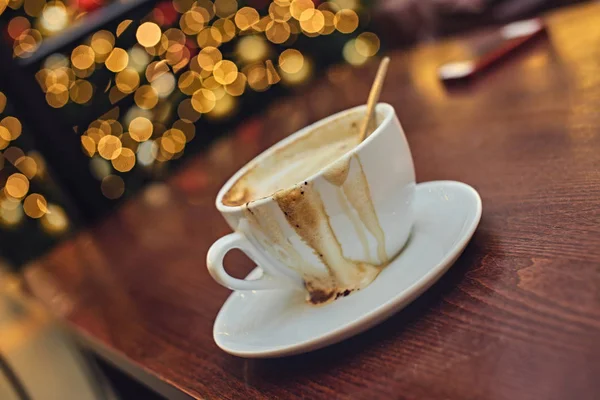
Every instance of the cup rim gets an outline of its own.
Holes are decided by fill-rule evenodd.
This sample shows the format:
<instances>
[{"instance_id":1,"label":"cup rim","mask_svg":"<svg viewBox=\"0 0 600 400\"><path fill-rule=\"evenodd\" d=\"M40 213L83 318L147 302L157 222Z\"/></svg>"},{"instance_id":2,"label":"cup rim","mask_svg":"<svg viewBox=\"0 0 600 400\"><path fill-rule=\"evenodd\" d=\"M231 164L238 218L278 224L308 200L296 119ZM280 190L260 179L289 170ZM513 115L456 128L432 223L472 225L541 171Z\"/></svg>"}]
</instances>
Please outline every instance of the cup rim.
<instances>
[{"instance_id":1,"label":"cup rim","mask_svg":"<svg viewBox=\"0 0 600 400\"><path fill-rule=\"evenodd\" d=\"M255 200L250 201L241 205L231 206L225 205L222 201L224 196L239 179L251 169L279 149L286 146L301 137L345 115L368 108L366 105L360 105L336 113L313 123L293 133L266 149L242 167L226 181L219 191L216 198L215 203L218 210L223 213L228 213L238 211L248 207L253 208L267 203L273 200L273 193ZM395 110L389 103L377 103L375 111L383 111L384 117L382 121L376 128L367 138L343 155L324 166L318 171L302 181L311 182L323 175L324 170L344 158L351 157L367 146L377 137L390 122L395 115Z\"/></svg>"}]
</instances>

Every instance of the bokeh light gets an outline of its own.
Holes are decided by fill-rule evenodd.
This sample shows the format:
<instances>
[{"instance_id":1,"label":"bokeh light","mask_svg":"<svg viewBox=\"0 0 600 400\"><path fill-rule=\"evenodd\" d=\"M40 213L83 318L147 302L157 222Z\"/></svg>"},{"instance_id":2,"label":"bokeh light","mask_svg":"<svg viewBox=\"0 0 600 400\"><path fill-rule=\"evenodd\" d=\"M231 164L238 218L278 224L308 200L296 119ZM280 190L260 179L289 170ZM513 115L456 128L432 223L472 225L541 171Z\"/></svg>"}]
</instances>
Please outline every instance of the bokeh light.
<instances>
[{"instance_id":1,"label":"bokeh light","mask_svg":"<svg viewBox=\"0 0 600 400\"><path fill-rule=\"evenodd\" d=\"M280 54L279 59L279 66L281 70L289 74L294 74L300 71L304 63L304 56L298 50L294 49L286 49Z\"/></svg>"},{"instance_id":2,"label":"bokeh light","mask_svg":"<svg viewBox=\"0 0 600 400\"><path fill-rule=\"evenodd\" d=\"M153 130L153 126L152 122L148 119L144 117L136 117L130 122L129 127L129 133L132 139L138 142L142 142L148 140L152 136Z\"/></svg>"},{"instance_id":3,"label":"bokeh light","mask_svg":"<svg viewBox=\"0 0 600 400\"><path fill-rule=\"evenodd\" d=\"M14 173L8 177L5 186L4 190L7 195L13 198L18 199L23 198L27 193L29 189L29 181L26 176L20 173Z\"/></svg>"},{"instance_id":4,"label":"bokeh light","mask_svg":"<svg viewBox=\"0 0 600 400\"><path fill-rule=\"evenodd\" d=\"M122 178L116 175L109 175L102 179L101 186L101 190L104 196L110 199L117 199L122 196L125 190L124 182Z\"/></svg>"},{"instance_id":5,"label":"bokeh light","mask_svg":"<svg viewBox=\"0 0 600 400\"><path fill-rule=\"evenodd\" d=\"M380 41L377 35L373 33L369 32L362 32L356 39L355 44L356 50L361 56L366 57L371 57L375 55L379 51L380 45Z\"/></svg>"},{"instance_id":6,"label":"bokeh light","mask_svg":"<svg viewBox=\"0 0 600 400\"><path fill-rule=\"evenodd\" d=\"M197 91L192 95L191 102L192 107L199 113L207 113L214 108L216 100L215 94L210 90L202 88Z\"/></svg>"},{"instance_id":7,"label":"bokeh light","mask_svg":"<svg viewBox=\"0 0 600 400\"><path fill-rule=\"evenodd\" d=\"M125 68L125 69L116 74L115 81L117 88L124 93L130 93L134 92L137 88L140 82L140 78L138 73L134 69L130 68Z\"/></svg>"},{"instance_id":8,"label":"bokeh light","mask_svg":"<svg viewBox=\"0 0 600 400\"><path fill-rule=\"evenodd\" d=\"M112 160L116 158L120 155L122 149L122 145L121 141L117 136L108 135L101 138L98 143L97 148L98 152L102 158L108 160Z\"/></svg>"},{"instance_id":9,"label":"bokeh light","mask_svg":"<svg viewBox=\"0 0 600 400\"><path fill-rule=\"evenodd\" d=\"M336 28L339 32L347 34L352 32L357 29L359 21L358 15L353 10L349 9L342 9L335 14L334 20L334 24Z\"/></svg>"},{"instance_id":10,"label":"bokeh light","mask_svg":"<svg viewBox=\"0 0 600 400\"><path fill-rule=\"evenodd\" d=\"M2 137L6 140L12 141L18 138L21 134L22 130L22 126L20 121L16 118L11 116L7 116L0 121L0 127L4 127L8 133L8 137Z\"/></svg>"},{"instance_id":11,"label":"bokeh light","mask_svg":"<svg viewBox=\"0 0 600 400\"><path fill-rule=\"evenodd\" d=\"M207 71L212 71L216 63L222 60L222 55L219 49L213 46L209 46L202 49L199 53L197 57L197 61L201 68Z\"/></svg>"},{"instance_id":12,"label":"bokeh light","mask_svg":"<svg viewBox=\"0 0 600 400\"><path fill-rule=\"evenodd\" d=\"M343 52L343 57L349 64L357 66L364 64L368 58L357 51L356 43L356 39L351 39L344 45Z\"/></svg>"},{"instance_id":13,"label":"bokeh light","mask_svg":"<svg viewBox=\"0 0 600 400\"><path fill-rule=\"evenodd\" d=\"M156 24L152 22L145 22L139 26L136 32L136 38L139 44L145 47L151 47L156 45L161 39L161 31L160 27Z\"/></svg>"},{"instance_id":14,"label":"bokeh light","mask_svg":"<svg viewBox=\"0 0 600 400\"><path fill-rule=\"evenodd\" d=\"M226 60L222 60L215 64L213 72L214 77L217 82L224 85L232 84L236 80L238 73L238 69L236 65L231 61Z\"/></svg>"},{"instance_id":15,"label":"bokeh light","mask_svg":"<svg viewBox=\"0 0 600 400\"><path fill-rule=\"evenodd\" d=\"M276 44L280 44L284 42L289 39L291 32L289 24L285 22L270 21L266 28L265 34L268 40Z\"/></svg>"},{"instance_id":16,"label":"bokeh light","mask_svg":"<svg viewBox=\"0 0 600 400\"><path fill-rule=\"evenodd\" d=\"M137 89L134 96L134 100L137 106L142 109L151 109L157 105L158 101L158 93L155 88L149 85L143 85Z\"/></svg>"},{"instance_id":17,"label":"bokeh light","mask_svg":"<svg viewBox=\"0 0 600 400\"><path fill-rule=\"evenodd\" d=\"M124 49L120 48L114 48L106 59L105 64L108 69L113 72L119 72L126 68L128 63L129 59L128 53Z\"/></svg>"},{"instance_id":18,"label":"bokeh light","mask_svg":"<svg viewBox=\"0 0 600 400\"><path fill-rule=\"evenodd\" d=\"M69 91L70 98L76 103L80 104L84 104L88 102L91 98L93 94L93 88L90 82L81 79L75 81L72 85Z\"/></svg>"},{"instance_id":19,"label":"bokeh light","mask_svg":"<svg viewBox=\"0 0 600 400\"><path fill-rule=\"evenodd\" d=\"M30 180L36 176L37 172L37 165L35 161L32 157L27 156L23 156L18 158L14 164L16 168Z\"/></svg>"},{"instance_id":20,"label":"bokeh light","mask_svg":"<svg viewBox=\"0 0 600 400\"><path fill-rule=\"evenodd\" d=\"M23 203L23 207L25 214L31 218L38 219L45 215L48 211L48 207L47 202L43 195L36 193L32 193L26 197Z\"/></svg>"},{"instance_id":21,"label":"bokeh light","mask_svg":"<svg viewBox=\"0 0 600 400\"><path fill-rule=\"evenodd\" d=\"M269 46L263 37L256 35L252 35L250 36L245 36L240 38L236 46L236 54L240 60L246 63L252 63L264 60L269 54Z\"/></svg>"},{"instance_id":22,"label":"bokeh light","mask_svg":"<svg viewBox=\"0 0 600 400\"><path fill-rule=\"evenodd\" d=\"M260 17L258 12L254 8L248 7L244 7L239 9L235 15L234 20L236 25L239 29L243 31L252 28L259 21Z\"/></svg>"},{"instance_id":23,"label":"bokeh light","mask_svg":"<svg viewBox=\"0 0 600 400\"><path fill-rule=\"evenodd\" d=\"M52 34L60 31L67 27L69 20L68 12L64 4L59 1L50 1L44 5L39 22L41 27L46 33Z\"/></svg>"},{"instance_id":24,"label":"bokeh light","mask_svg":"<svg viewBox=\"0 0 600 400\"><path fill-rule=\"evenodd\" d=\"M48 233L53 234L58 234L62 233L68 229L69 225L69 220L63 208L59 206L54 204L50 204L47 208L47 212L41 217L41 225L44 230Z\"/></svg>"},{"instance_id":25,"label":"bokeh light","mask_svg":"<svg viewBox=\"0 0 600 400\"><path fill-rule=\"evenodd\" d=\"M92 66L95 60L95 55L94 51L91 46L83 45L79 45L72 51L71 56L71 61L73 66L79 69L84 70Z\"/></svg>"},{"instance_id":26,"label":"bokeh light","mask_svg":"<svg viewBox=\"0 0 600 400\"><path fill-rule=\"evenodd\" d=\"M131 149L127 148L122 148L121 153L116 158L111 160L112 165L114 169L120 172L128 172L134 167L136 159L135 154Z\"/></svg>"},{"instance_id":27,"label":"bokeh light","mask_svg":"<svg viewBox=\"0 0 600 400\"><path fill-rule=\"evenodd\" d=\"M115 39L111 32L104 30L100 30L92 35L91 41L90 45L95 54L96 62L103 62L113 49L115 43Z\"/></svg>"}]
</instances>

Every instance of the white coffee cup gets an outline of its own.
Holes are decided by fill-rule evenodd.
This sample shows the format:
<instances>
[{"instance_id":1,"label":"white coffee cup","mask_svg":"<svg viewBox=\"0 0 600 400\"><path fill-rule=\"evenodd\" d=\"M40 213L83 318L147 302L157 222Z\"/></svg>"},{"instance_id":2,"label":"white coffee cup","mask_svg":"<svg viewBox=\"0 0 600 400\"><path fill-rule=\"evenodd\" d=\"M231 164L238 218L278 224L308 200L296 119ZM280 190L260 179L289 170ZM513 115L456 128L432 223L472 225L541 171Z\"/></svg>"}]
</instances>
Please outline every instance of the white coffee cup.
<instances>
[{"instance_id":1,"label":"white coffee cup","mask_svg":"<svg viewBox=\"0 0 600 400\"><path fill-rule=\"evenodd\" d=\"M365 140L349 150L345 155L292 187L246 204L233 206L224 204L224 198L241 178L251 177L255 169L268 165L277 165L282 154L293 151L299 140L334 125L336 130L359 126L367 107L361 106L346 110L317 122L291 135L260 154L230 178L217 195L216 206L235 232L220 238L210 248L207 257L207 266L211 275L218 283L233 290L302 289L307 291L308 299L314 303L323 303L367 286L377 275L402 249L408 240L414 219L412 204L416 185L413 161L405 135L392 106L379 103L376 108L377 128ZM262 277L255 280L244 280L232 277L224 269L223 260L228 251L238 248L247 254L263 271Z\"/></svg>"}]
</instances>

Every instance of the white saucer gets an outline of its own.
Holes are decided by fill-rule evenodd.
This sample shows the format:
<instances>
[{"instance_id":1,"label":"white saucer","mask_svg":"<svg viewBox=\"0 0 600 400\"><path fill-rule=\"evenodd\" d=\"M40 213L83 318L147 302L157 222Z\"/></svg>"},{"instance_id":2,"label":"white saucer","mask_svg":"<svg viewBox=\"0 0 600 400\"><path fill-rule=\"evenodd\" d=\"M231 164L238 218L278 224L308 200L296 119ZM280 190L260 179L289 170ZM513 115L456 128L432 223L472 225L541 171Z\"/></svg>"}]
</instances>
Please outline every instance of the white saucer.
<instances>
[{"instance_id":1,"label":"white saucer","mask_svg":"<svg viewBox=\"0 0 600 400\"><path fill-rule=\"evenodd\" d=\"M318 307L307 304L301 291L292 292L282 290L233 292L222 307L215 321L213 332L215 342L222 350L237 356L253 358L280 357L311 351L340 341L363 331L381 322L410 303L441 277L460 255L473 234L480 220L482 209L481 199L473 188L463 183L451 181L435 181L417 185L415 206L416 222L410 239L402 253L383 270L373 283L364 289L326 305ZM247 279L257 279L262 272L258 267L248 275Z\"/></svg>"}]
</instances>

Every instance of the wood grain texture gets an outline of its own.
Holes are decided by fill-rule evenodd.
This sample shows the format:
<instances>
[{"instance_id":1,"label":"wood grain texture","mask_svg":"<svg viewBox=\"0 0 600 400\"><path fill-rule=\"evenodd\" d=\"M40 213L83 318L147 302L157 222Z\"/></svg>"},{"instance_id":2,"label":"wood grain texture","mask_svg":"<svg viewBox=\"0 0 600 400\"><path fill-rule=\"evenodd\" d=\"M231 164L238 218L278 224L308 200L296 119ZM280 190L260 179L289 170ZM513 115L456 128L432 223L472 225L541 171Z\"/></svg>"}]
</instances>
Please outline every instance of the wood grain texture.
<instances>
[{"instance_id":1,"label":"wood grain texture","mask_svg":"<svg viewBox=\"0 0 600 400\"><path fill-rule=\"evenodd\" d=\"M452 399L598 399L600 392L600 80L600 4L565 9L548 17L549 34L468 86L446 89L436 80L435 67L464 53L459 42L452 40L393 54L382 99L396 107L414 154L418 181L453 179L472 184L483 197L484 210L481 225L463 255L442 279L414 303L378 327L342 343L309 354L276 360L246 360L225 354L212 341L212 323L229 292L212 281L203 264L209 245L230 230L212 205L218 189L232 173L265 148L304 125L365 100L378 63L360 69L334 68L319 82L271 108L216 143L205 154L196 158L163 185L152 186L100 225L61 245L45 258L31 265L24 274L32 290L79 332L146 372L195 398L224 399L257 398ZM236 252L225 261L236 276L243 276L253 265Z\"/></svg>"}]
</instances>

